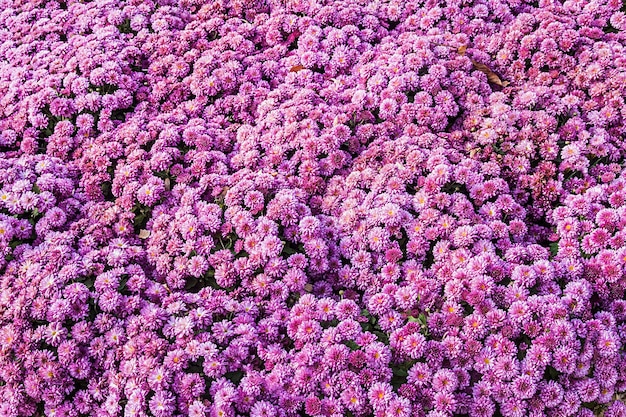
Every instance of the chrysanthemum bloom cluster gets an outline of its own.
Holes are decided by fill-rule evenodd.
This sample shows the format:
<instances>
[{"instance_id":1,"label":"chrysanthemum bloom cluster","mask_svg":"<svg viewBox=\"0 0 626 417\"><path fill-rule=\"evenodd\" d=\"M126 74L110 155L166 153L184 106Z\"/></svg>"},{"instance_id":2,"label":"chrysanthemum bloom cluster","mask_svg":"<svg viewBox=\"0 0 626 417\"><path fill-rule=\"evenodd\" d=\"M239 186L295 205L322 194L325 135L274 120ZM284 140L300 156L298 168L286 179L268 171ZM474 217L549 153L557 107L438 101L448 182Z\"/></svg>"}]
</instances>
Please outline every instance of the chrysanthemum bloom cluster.
<instances>
[{"instance_id":1,"label":"chrysanthemum bloom cluster","mask_svg":"<svg viewBox=\"0 0 626 417\"><path fill-rule=\"evenodd\" d=\"M368 416L625 416L622 394L626 391L626 172L625 161L626 17L620 1L358 1L190 0L0 1L0 416L209 416L213 417Z\"/></svg>"}]
</instances>

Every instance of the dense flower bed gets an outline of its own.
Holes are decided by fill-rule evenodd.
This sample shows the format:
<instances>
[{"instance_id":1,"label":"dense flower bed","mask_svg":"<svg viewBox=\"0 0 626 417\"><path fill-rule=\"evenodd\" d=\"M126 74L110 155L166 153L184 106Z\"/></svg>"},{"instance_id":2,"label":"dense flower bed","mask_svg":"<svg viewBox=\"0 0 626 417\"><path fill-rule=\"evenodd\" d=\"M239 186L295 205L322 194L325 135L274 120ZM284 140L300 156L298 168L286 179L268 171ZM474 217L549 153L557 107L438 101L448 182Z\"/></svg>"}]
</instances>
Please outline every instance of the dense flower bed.
<instances>
[{"instance_id":1,"label":"dense flower bed","mask_svg":"<svg viewBox=\"0 0 626 417\"><path fill-rule=\"evenodd\" d=\"M106 0L84 1L0 0L0 416L195 416L228 417L351 416L356 417L465 416L626 416L620 393L626 392L626 34L625 8L619 0L372 1L368 0Z\"/></svg>"}]
</instances>

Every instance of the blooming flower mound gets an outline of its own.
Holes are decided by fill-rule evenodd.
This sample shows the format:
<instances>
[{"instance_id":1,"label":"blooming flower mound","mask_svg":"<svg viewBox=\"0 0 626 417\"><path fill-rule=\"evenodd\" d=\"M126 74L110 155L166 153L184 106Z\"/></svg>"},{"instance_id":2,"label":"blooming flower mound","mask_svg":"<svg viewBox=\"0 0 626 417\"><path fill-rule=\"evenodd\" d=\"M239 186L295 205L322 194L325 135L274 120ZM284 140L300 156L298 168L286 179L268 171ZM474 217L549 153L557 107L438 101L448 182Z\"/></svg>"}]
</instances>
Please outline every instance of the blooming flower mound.
<instances>
[{"instance_id":1,"label":"blooming flower mound","mask_svg":"<svg viewBox=\"0 0 626 417\"><path fill-rule=\"evenodd\" d=\"M626 359L626 7L617 0L464 1L274 0L144 0L46 1L0 0L0 416L12 416L413 417L626 416Z\"/></svg>"}]
</instances>

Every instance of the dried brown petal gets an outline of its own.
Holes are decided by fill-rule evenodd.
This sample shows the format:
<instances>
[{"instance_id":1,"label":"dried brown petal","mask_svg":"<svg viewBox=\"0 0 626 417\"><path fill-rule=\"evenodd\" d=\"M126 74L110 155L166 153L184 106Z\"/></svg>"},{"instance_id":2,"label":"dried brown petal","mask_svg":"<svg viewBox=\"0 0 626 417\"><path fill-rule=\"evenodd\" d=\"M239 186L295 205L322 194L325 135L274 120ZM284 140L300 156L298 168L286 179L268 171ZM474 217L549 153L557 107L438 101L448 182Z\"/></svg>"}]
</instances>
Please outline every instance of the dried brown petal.
<instances>
[{"instance_id":1,"label":"dried brown petal","mask_svg":"<svg viewBox=\"0 0 626 417\"><path fill-rule=\"evenodd\" d=\"M502 87L507 87L510 83L507 81L502 81L498 75L494 72L486 65L472 60L472 63L475 69L482 72L486 75L489 82L498 85Z\"/></svg>"}]
</instances>

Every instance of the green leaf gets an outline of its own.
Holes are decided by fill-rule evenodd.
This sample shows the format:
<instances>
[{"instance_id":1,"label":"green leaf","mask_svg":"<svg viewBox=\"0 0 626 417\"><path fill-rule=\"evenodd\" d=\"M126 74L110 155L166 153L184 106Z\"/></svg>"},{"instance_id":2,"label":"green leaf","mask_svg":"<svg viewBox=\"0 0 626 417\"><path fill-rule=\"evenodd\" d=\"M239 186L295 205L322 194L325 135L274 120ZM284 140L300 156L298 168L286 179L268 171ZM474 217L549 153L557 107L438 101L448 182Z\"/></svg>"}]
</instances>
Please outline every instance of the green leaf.
<instances>
[{"instance_id":1,"label":"green leaf","mask_svg":"<svg viewBox=\"0 0 626 417\"><path fill-rule=\"evenodd\" d=\"M15 249L18 246L24 242L21 240L12 240L11 242L10 240L9 246L11 249Z\"/></svg>"},{"instance_id":2,"label":"green leaf","mask_svg":"<svg viewBox=\"0 0 626 417\"><path fill-rule=\"evenodd\" d=\"M106 181L102 183L100 188L101 188L102 193L105 198L106 201L113 201L115 198L113 194L112 193L112 185L110 181Z\"/></svg>"},{"instance_id":3,"label":"green leaf","mask_svg":"<svg viewBox=\"0 0 626 417\"><path fill-rule=\"evenodd\" d=\"M125 274L126 275L123 275L121 279L118 287L118 291L123 291L126 289L126 285L129 279L129 276Z\"/></svg>"},{"instance_id":4,"label":"green leaf","mask_svg":"<svg viewBox=\"0 0 626 417\"><path fill-rule=\"evenodd\" d=\"M241 371L232 371L234 372L229 372L225 374L225 377L229 380L234 383L238 383L243 377L243 372Z\"/></svg>"},{"instance_id":5,"label":"green leaf","mask_svg":"<svg viewBox=\"0 0 626 417\"><path fill-rule=\"evenodd\" d=\"M154 175L159 178L163 179L170 178L170 176L169 169L166 169L166 170L154 172Z\"/></svg>"},{"instance_id":6,"label":"green leaf","mask_svg":"<svg viewBox=\"0 0 626 417\"><path fill-rule=\"evenodd\" d=\"M191 278L188 278L184 288L186 289L184 290L190 290L195 287L198 284L199 280L193 277L189 277Z\"/></svg>"},{"instance_id":7,"label":"green leaf","mask_svg":"<svg viewBox=\"0 0 626 417\"><path fill-rule=\"evenodd\" d=\"M399 387L407 382L407 377L406 375L402 375L396 374L396 370L394 368L394 375L391 380L391 384L394 389L398 390Z\"/></svg>"},{"instance_id":8,"label":"green leaf","mask_svg":"<svg viewBox=\"0 0 626 417\"><path fill-rule=\"evenodd\" d=\"M385 344L387 344L389 339L388 340L388 335L380 331L374 331L373 334L377 336L378 340L384 343Z\"/></svg>"},{"instance_id":9,"label":"green leaf","mask_svg":"<svg viewBox=\"0 0 626 417\"><path fill-rule=\"evenodd\" d=\"M494 147L493 148L494 152L500 155L505 155L506 153L500 146L500 144L496 144L492 146Z\"/></svg>"},{"instance_id":10,"label":"green leaf","mask_svg":"<svg viewBox=\"0 0 626 417\"><path fill-rule=\"evenodd\" d=\"M351 340L347 341L345 341L344 344L349 347L352 351L358 350L360 347L357 343Z\"/></svg>"},{"instance_id":11,"label":"green leaf","mask_svg":"<svg viewBox=\"0 0 626 417\"><path fill-rule=\"evenodd\" d=\"M284 255L291 255L297 253L297 252L294 248L287 244L283 247L283 251L282 251Z\"/></svg>"},{"instance_id":12,"label":"green leaf","mask_svg":"<svg viewBox=\"0 0 626 417\"><path fill-rule=\"evenodd\" d=\"M187 371L193 373L201 373L203 372L203 368L202 367L198 365L193 364L188 367Z\"/></svg>"},{"instance_id":13,"label":"green leaf","mask_svg":"<svg viewBox=\"0 0 626 417\"><path fill-rule=\"evenodd\" d=\"M555 368L551 366L547 366L546 368L545 375L549 379L555 380L558 379L559 373Z\"/></svg>"},{"instance_id":14,"label":"green leaf","mask_svg":"<svg viewBox=\"0 0 626 417\"><path fill-rule=\"evenodd\" d=\"M116 26L120 33L128 34L130 33L134 33L131 28L130 23L130 19L126 18L120 25Z\"/></svg>"},{"instance_id":15,"label":"green leaf","mask_svg":"<svg viewBox=\"0 0 626 417\"><path fill-rule=\"evenodd\" d=\"M550 249L550 252L552 256L556 256L558 252L559 248L559 246L558 242L554 242L549 245Z\"/></svg>"},{"instance_id":16,"label":"green leaf","mask_svg":"<svg viewBox=\"0 0 626 417\"><path fill-rule=\"evenodd\" d=\"M89 276L83 282L86 287L91 290L92 289L93 289L95 281L95 277L93 276Z\"/></svg>"}]
</instances>

